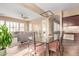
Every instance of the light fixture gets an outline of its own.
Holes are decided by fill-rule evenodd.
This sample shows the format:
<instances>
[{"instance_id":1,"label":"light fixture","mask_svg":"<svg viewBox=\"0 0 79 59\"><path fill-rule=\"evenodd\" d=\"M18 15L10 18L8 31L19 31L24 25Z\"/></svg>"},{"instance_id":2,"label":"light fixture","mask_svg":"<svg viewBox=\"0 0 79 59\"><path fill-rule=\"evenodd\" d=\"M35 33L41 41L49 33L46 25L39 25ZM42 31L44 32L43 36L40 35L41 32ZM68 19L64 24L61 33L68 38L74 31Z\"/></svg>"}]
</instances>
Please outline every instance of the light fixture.
<instances>
[{"instance_id":1,"label":"light fixture","mask_svg":"<svg viewBox=\"0 0 79 59\"><path fill-rule=\"evenodd\" d=\"M45 17L48 17L55 14L51 11L49 10L40 14L41 15Z\"/></svg>"}]
</instances>

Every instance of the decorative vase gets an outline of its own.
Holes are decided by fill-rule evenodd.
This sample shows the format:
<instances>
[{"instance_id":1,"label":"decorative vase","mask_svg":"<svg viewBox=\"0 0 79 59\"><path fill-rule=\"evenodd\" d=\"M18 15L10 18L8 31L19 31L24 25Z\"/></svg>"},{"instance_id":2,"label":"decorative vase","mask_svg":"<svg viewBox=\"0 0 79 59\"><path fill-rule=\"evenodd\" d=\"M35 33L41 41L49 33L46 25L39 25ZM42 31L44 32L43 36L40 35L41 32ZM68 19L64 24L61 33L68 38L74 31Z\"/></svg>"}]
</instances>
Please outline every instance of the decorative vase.
<instances>
[{"instance_id":1,"label":"decorative vase","mask_svg":"<svg viewBox=\"0 0 79 59\"><path fill-rule=\"evenodd\" d=\"M2 49L1 51L0 49L0 56L5 56L6 54L6 49Z\"/></svg>"}]
</instances>

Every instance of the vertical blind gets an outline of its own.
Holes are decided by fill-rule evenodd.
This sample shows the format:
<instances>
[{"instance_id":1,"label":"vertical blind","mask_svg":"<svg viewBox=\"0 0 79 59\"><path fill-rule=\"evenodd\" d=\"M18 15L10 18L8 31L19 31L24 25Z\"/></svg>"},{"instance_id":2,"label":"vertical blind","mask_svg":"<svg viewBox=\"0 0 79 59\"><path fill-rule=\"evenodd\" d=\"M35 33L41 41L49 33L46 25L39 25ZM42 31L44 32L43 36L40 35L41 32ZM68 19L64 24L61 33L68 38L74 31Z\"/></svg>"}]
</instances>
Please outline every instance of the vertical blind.
<instances>
[{"instance_id":1,"label":"vertical blind","mask_svg":"<svg viewBox=\"0 0 79 59\"><path fill-rule=\"evenodd\" d=\"M24 31L24 23L14 22L10 21L0 20L0 23L1 25L6 24L10 31L13 32L20 31Z\"/></svg>"}]
</instances>

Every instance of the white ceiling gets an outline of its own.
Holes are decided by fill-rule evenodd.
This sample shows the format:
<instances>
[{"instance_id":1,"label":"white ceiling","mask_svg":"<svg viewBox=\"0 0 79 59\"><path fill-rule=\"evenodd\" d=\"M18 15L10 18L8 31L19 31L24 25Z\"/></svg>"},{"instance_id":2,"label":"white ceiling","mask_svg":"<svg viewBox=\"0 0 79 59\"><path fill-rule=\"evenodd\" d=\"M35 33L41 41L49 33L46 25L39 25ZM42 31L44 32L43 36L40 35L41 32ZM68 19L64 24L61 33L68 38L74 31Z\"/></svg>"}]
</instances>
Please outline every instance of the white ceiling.
<instances>
[{"instance_id":1,"label":"white ceiling","mask_svg":"<svg viewBox=\"0 0 79 59\"><path fill-rule=\"evenodd\" d=\"M23 14L30 19L32 19L39 16L40 15L31 10L27 8L23 7L18 4L14 3L0 3L0 15L6 15L15 17L20 18L21 18L20 14L22 13ZM74 4L72 3L35 3L35 5L36 5L45 11L49 10L53 10L51 11L55 10L53 11L61 9L64 10L68 10L72 8L77 6L78 8L79 4L75 3Z\"/></svg>"},{"instance_id":2,"label":"white ceiling","mask_svg":"<svg viewBox=\"0 0 79 59\"><path fill-rule=\"evenodd\" d=\"M23 16L29 17L27 18L31 19L40 15L30 10L23 7L18 4L12 3L1 3L0 6L0 15L6 15L15 17L20 18L22 13L23 14L25 15Z\"/></svg>"},{"instance_id":3,"label":"white ceiling","mask_svg":"<svg viewBox=\"0 0 79 59\"><path fill-rule=\"evenodd\" d=\"M66 10L70 10L72 8L77 6L78 7L79 7L79 3L36 3L36 5L37 5L46 11L49 10L55 11L56 10L60 10L60 9L65 11Z\"/></svg>"}]
</instances>

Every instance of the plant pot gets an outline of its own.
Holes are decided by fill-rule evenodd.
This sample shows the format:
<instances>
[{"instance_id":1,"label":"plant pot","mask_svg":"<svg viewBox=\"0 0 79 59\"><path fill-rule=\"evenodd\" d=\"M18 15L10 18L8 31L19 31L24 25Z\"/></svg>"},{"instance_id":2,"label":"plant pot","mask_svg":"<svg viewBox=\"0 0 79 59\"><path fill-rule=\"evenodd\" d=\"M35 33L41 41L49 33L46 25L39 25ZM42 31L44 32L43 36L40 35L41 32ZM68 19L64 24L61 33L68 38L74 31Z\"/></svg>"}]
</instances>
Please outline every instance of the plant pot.
<instances>
[{"instance_id":1,"label":"plant pot","mask_svg":"<svg viewBox=\"0 0 79 59\"><path fill-rule=\"evenodd\" d=\"M2 49L1 51L0 49L0 56L5 56L6 54L6 49Z\"/></svg>"}]
</instances>

